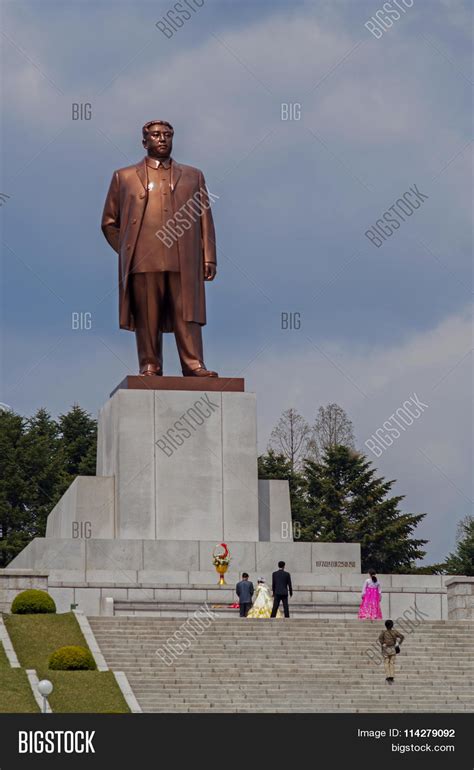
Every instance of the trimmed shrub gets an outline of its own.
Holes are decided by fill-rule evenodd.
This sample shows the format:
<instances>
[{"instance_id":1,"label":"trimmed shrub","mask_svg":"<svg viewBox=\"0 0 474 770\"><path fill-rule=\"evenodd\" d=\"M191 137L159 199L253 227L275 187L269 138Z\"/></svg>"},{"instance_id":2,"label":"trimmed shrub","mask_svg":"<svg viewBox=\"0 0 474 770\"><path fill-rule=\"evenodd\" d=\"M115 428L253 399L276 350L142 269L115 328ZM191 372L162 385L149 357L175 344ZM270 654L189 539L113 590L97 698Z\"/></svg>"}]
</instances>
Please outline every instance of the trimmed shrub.
<instances>
[{"instance_id":1,"label":"trimmed shrub","mask_svg":"<svg viewBox=\"0 0 474 770\"><path fill-rule=\"evenodd\" d=\"M13 601L11 607L12 614L33 614L56 613L56 606L52 597L45 591L34 589L28 589L18 594Z\"/></svg>"},{"instance_id":2,"label":"trimmed shrub","mask_svg":"<svg viewBox=\"0 0 474 770\"><path fill-rule=\"evenodd\" d=\"M49 669L66 671L77 670L96 670L96 664L91 653L87 648L79 646L63 646L55 651L50 657L48 665Z\"/></svg>"}]
</instances>

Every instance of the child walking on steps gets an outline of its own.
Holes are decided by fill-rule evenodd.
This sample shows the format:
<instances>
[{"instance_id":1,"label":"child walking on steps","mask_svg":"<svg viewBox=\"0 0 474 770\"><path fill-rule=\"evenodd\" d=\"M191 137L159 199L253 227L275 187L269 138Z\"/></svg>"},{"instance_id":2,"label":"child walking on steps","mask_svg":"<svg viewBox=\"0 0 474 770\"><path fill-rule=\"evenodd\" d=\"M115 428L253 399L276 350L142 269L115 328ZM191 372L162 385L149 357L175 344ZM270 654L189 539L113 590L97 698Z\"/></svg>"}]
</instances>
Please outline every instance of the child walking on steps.
<instances>
[{"instance_id":1,"label":"child walking on steps","mask_svg":"<svg viewBox=\"0 0 474 770\"><path fill-rule=\"evenodd\" d=\"M392 685L394 681L395 665L396 656L400 651L400 646L404 639L404 635L393 627L394 625L392 620L389 619L385 621L385 630L380 632L379 639L382 649L382 653L387 683Z\"/></svg>"}]
</instances>

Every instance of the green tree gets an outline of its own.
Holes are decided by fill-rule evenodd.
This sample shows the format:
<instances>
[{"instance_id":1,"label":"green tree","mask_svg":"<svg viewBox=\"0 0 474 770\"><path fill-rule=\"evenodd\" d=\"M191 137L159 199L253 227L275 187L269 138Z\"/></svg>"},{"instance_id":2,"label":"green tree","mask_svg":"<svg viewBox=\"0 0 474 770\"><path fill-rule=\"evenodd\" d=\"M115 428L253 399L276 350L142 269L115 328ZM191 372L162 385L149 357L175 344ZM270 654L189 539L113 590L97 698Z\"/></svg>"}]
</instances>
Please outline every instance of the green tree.
<instances>
[{"instance_id":1,"label":"green tree","mask_svg":"<svg viewBox=\"0 0 474 770\"><path fill-rule=\"evenodd\" d=\"M426 514L402 513L399 508L403 496L388 496L395 481L388 481L376 476L376 470L364 456L347 446L334 446L325 451L321 462L307 461L305 465L306 487L306 496L302 514L302 539L312 541L335 542L359 542L361 546L362 571L370 568L387 573L407 571L413 566L415 561L426 554L421 548L428 541L413 538L412 534Z\"/></svg>"},{"instance_id":2,"label":"green tree","mask_svg":"<svg viewBox=\"0 0 474 770\"><path fill-rule=\"evenodd\" d=\"M0 567L4 567L10 560L29 540L31 536L28 529L29 518L26 503L28 497L27 486L27 480L19 460L21 453L19 448L26 429L26 420L21 416L9 411L2 411L0 413Z\"/></svg>"},{"instance_id":3,"label":"green tree","mask_svg":"<svg viewBox=\"0 0 474 770\"><path fill-rule=\"evenodd\" d=\"M32 418L26 420L26 430L21 440L19 449L20 453L19 460L26 478L28 496L26 502L29 521L28 526L31 536L44 536L47 517L61 496L61 482L63 475L63 470L61 465L60 444L58 425L44 408L40 408Z\"/></svg>"},{"instance_id":4,"label":"green tree","mask_svg":"<svg viewBox=\"0 0 474 770\"><path fill-rule=\"evenodd\" d=\"M61 448L62 468L64 473L63 486L63 492L67 489L77 475L95 475L96 471L97 436L97 421L88 413L77 404L74 404L68 413L58 416L58 426L61 436Z\"/></svg>"},{"instance_id":5,"label":"green tree","mask_svg":"<svg viewBox=\"0 0 474 770\"><path fill-rule=\"evenodd\" d=\"M28 543L32 538L45 535L47 517L58 501L77 475L95 475L97 422L76 404L71 410L56 421L42 407L32 418L25 418L10 411L0 411L0 567L6 566Z\"/></svg>"},{"instance_id":6,"label":"green tree","mask_svg":"<svg viewBox=\"0 0 474 770\"><path fill-rule=\"evenodd\" d=\"M474 517L468 516L459 523L458 531L456 551L448 556L444 565L445 572L448 574L457 575L474 576Z\"/></svg>"},{"instance_id":7,"label":"green tree","mask_svg":"<svg viewBox=\"0 0 474 770\"><path fill-rule=\"evenodd\" d=\"M5 566L33 537L44 534L47 516L59 498L59 480L61 473L59 458L59 443L57 426L45 409L41 409L31 418L25 418L8 411L1 411L0 416L0 565Z\"/></svg>"},{"instance_id":8,"label":"green tree","mask_svg":"<svg viewBox=\"0 0 474 770\"><path fill-rule=\"evenodd\" d=\"M283 454L277 454L270 448L267 453L258 457L258 479L275 479L288 480L289 484L290 504L293 524L299 523L301 518L300 514L304 503L305 479L300 473L293 469L291 461ZM298 531L296 528L295 535Z\"/></svg>"}]
</instances>

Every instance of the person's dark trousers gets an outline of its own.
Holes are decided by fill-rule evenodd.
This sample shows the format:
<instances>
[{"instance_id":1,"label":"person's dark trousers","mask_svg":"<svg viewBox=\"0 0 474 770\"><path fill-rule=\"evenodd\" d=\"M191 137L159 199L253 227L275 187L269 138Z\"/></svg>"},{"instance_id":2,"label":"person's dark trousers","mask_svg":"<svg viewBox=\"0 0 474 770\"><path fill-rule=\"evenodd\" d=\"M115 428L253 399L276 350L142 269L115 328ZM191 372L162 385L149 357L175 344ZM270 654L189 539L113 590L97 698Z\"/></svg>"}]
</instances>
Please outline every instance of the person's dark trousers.
<instances>
[{"instance_id":1,"label":"person's dark trousers","mask_svg":"<svg viewBox=\"0 0 474 770\"><path fill-rule=\"evenodd\" d=\"M284 595L276 594L274 598L274 601L271 615L272 619L276 617L277 611L281 601L283 604L284 614L285 618L290 618L288 600L288 595Z\"/></svg>"},{"instance_id":2,"label":"person's dark trousers","mask_svg":"<svg viewBox=\"0 0 474 770\"><path fill-rule=\"evenodd\" d=\"M251 606L252 606L251 603L240 603L239 607L240 613L240 617L246 617Z\"/></svg>"}]
</instances>

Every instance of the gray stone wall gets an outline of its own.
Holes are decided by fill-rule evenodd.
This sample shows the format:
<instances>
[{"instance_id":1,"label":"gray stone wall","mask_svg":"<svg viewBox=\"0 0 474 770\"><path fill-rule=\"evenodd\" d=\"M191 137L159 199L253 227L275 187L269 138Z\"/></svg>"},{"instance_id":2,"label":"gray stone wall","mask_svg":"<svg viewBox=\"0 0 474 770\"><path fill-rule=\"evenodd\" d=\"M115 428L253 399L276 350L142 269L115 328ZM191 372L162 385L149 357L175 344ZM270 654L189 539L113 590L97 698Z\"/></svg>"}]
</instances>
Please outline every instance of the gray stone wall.
<instances>
[{"instance_id":1,"label":"gray stone wall","mask_svg":"<svg viewBox=\"0 0 474 770\"><path fill-rule=\"evenodd\" d=\"M44 570L49 570L50 583L67 582L122 583L127 580L131 583L193 583L214 582L215 570L212 563L212 553L218 541L214 540L179 541L165 540L160 541L81 538L75 539L50 538L35 538L11 563L11 567ZM313 576L320 576L324 579L343 573L360 573L360 544L280 542L240 542L227 540L231 556L228 580L235 582L243 570L258 576L262 574L268 579L280 560L284 560L291 574L298 573L300 585L312 584Z\"/></svg>"},{"instance_id":2,"label":"gray stone wall","mask_svg":"<svg viewBox=\"0 0 474 770\"><path fill-rule=\"evenodd\" d=\"M229 571L225 577L227 585L218 589L216 572L197 572L186 573L168 572L168 581L163 580L163 573L157 573L154 581L145 580L143 572L124 574L115 582L98 581L72 582L51 580L49 591L57 603L58 612L67 611L71 603L78 603L81 610L87 615L105 614L105 601L109 596L118 601L161 601L178 602L223 600L231 602L235 600L234 588L239 576L236 572ZM448 620L447 592L445 582L451 579L446 576L427 575L388 575L378 575L382 588L382 613L384 619L390 618L399 623L422 622L426 620ZM294 593L293 602L352 605L353 611L349 617L356 618L364 576L358 573L346 574L329 569L325 574L296 572L292 570ZM262 570L262 576L270 583L271 571ZM255 581L259 574L249 569L251 579ZM178 579L181 575L186 576L182 582Z\"/></svg>"},{"instance_id":3,"label":"gray stone wall","mask_svg":"<svg viewBox=\"0 0 474 770\"><path fill-rule=\"evenodd\" d=\"M447 591L448 613L449 620L474 620L474 577L460 576L450 578L446 581Z\"/></svg>"},{"instance_id":4,"label":"gray stone wall","mask_svg":"<svg viewBox=\"0 0 474 770\"><path fill-rule=\"evenodd\" d=\"M9 570L0 570L0 612L10 612L11 603L18 594L27 589L37 589L47 591L48 585L48 572L38 572L26 569L11 569Z\"/></svg>"},{"instance_id":5,"label":"gray stone wall","mask_svg":"<svg viewBox=\"0 0 474 770\"><path fill-rule=\"evenodd\" d=\"M155 599L161 601L209 600L216 595L231 601L240 570L246 568L254 582L261 574L269 583L276 558L286 558L288 567L292 574L296 601L332 603L357 605L365 576L355 569L341 567L341 558L351 556L357 560L357 554L338 550L341 546L334 543L334 552L325 552L326 560L322 561L317 544L282 543L276 552L277 543L233 543L231 549L234 559L226 576L227 588L217 589L217 576L210 563L213 542L189 543L152 543L145 541L133 541L133 549L128 548L127 541L115 541L116 552L112 554L101 547L105 540L87 543L81 541L36 539L21 554L25 568L0 570L0 611L9 612L13 597L26 588L46 589L56 601L58 612L67 612L73 602L87 615L101 615L104 610L104 601L108 596L120 600ZM474 618L474 578L433 575L388 575L378 575L382 588L382 611L384 619L410 618L415 615L422 620L461 620ZM34 553L40 542L55 546L54 552ZM262 549L268 553L257 553L257 549ZM113 556L113 565L106 563Z\"/></svg>"}]
</instances>

